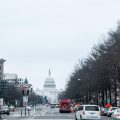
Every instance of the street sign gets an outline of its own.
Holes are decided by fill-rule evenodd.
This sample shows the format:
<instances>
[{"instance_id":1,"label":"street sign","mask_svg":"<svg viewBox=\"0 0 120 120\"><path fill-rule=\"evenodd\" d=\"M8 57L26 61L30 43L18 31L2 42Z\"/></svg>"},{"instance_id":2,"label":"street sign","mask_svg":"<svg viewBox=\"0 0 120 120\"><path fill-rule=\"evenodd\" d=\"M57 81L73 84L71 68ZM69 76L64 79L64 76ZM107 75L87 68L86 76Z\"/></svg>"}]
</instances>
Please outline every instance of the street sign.
<instances>
[{"instance_id":1,"label":"street sign","mask_svg":"<svg viewBox=\"0 0 120 120\"><path fill-rule=\"evenodd\" d=\"M26 106L28 102L28 96L23 96L23 106Z\"/></svg>"},{"instance_id":2,"label":"street sign","mask_svg":"<svg viewBox=\"0 0 120 120\"><path fill-rule=\"evenodd\" d=\"M0 106L4 105L3 104L3 98L0 98Z\"/></svg>"}]
</instances>

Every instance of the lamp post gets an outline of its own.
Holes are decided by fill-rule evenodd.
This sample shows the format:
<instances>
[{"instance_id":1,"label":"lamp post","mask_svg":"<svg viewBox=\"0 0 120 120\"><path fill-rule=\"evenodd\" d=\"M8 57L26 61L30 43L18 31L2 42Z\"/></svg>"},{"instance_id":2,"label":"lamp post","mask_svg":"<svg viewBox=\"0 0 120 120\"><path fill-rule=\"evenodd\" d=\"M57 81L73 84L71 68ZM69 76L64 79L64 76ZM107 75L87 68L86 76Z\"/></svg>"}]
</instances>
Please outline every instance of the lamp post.
<instances>
[{"instance_id":1,"label":"lamp post","mask_svg":"<svg viewBox=\"0 0 120 120\"><path fill-rule=\"evenodd\" d=\"M81 79L79 78L76 80L81 81ZM80 99L77 100L80 101Z\"/></svg>"},{"instance_id":2,"label":"lamp post","mask_svg":"<svg viewBox=\"0 0 120 120\"><path fill-rule=\"evenodd\" d=\"M84 92L83 100L84 104L86 101L86 96ZM79 78L76 80L81 81L81 79Z\"/></svg>"}]
</instances>

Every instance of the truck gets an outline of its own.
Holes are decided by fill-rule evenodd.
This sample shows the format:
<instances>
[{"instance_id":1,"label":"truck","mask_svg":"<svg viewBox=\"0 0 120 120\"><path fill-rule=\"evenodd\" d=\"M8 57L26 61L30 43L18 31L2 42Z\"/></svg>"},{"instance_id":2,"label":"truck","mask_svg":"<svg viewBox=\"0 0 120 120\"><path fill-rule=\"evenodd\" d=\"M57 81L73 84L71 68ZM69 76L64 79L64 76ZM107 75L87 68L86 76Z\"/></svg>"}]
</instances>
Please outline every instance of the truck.
<instances>
[{"instance_id":1,"label":"truck","mask_svg":"<svg viewBox=\"0 0 120 120\"><path fill-rule=\"evenodd\" d=\"M60 99L59 106L59 111L60 113L65 112L71 112L71 103L70 99L62 99L61 101Z\"/></svg>"}]
</instances>

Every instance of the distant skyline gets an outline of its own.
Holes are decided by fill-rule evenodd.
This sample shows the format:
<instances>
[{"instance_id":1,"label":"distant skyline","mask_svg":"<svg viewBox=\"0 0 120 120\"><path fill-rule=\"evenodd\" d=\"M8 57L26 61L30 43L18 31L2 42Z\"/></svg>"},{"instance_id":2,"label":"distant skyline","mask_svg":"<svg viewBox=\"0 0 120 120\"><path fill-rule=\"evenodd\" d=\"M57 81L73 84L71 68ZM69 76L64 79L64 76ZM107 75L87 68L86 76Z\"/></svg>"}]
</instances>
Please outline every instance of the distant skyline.
<instances>
[{"instance_id":1,"label":"distant skyline","mask_svg":"<svg viewBox=\"0 0 120 120\"><path fill-rule=\"evenodd\" d=\"M117 23L120 19L120 12L119 14L120 9L119 4L120 6L120 0L33 0L18 0L20 1L14 0L4 0L0 2L0 58L6 59L5 66L5 73L14 73L23 78L28 78L29 84L30 82L35 90L37 88L42 89L44 81L48 75L49 70L50 68L52 76L55 80L57 88L65 88L65 84L69 79L69 77L74 69L75 65L77 64L79 59L83 59L87 57L91 51L92 47L96 44L102 41L105 35L111 30L116 28Z\"/></svg>"}]
</instances>

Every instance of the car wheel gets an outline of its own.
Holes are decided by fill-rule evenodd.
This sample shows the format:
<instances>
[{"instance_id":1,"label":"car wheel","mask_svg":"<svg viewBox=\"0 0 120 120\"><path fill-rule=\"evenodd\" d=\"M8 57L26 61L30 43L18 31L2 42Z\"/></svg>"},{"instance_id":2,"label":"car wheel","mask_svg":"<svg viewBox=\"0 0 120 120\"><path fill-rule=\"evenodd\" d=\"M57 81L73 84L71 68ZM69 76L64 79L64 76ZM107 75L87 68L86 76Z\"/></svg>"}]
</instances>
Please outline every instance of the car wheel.
<instances>
[{"instance_id":1,"label":"car wheel","mask_svg":"<svg viewBox=\"0 0 120 120\"><path fill-rule=\"evenodd\" d=\"M7 115L10 115L10 113L7 113Z\"/></svg>"}]
</instances>

